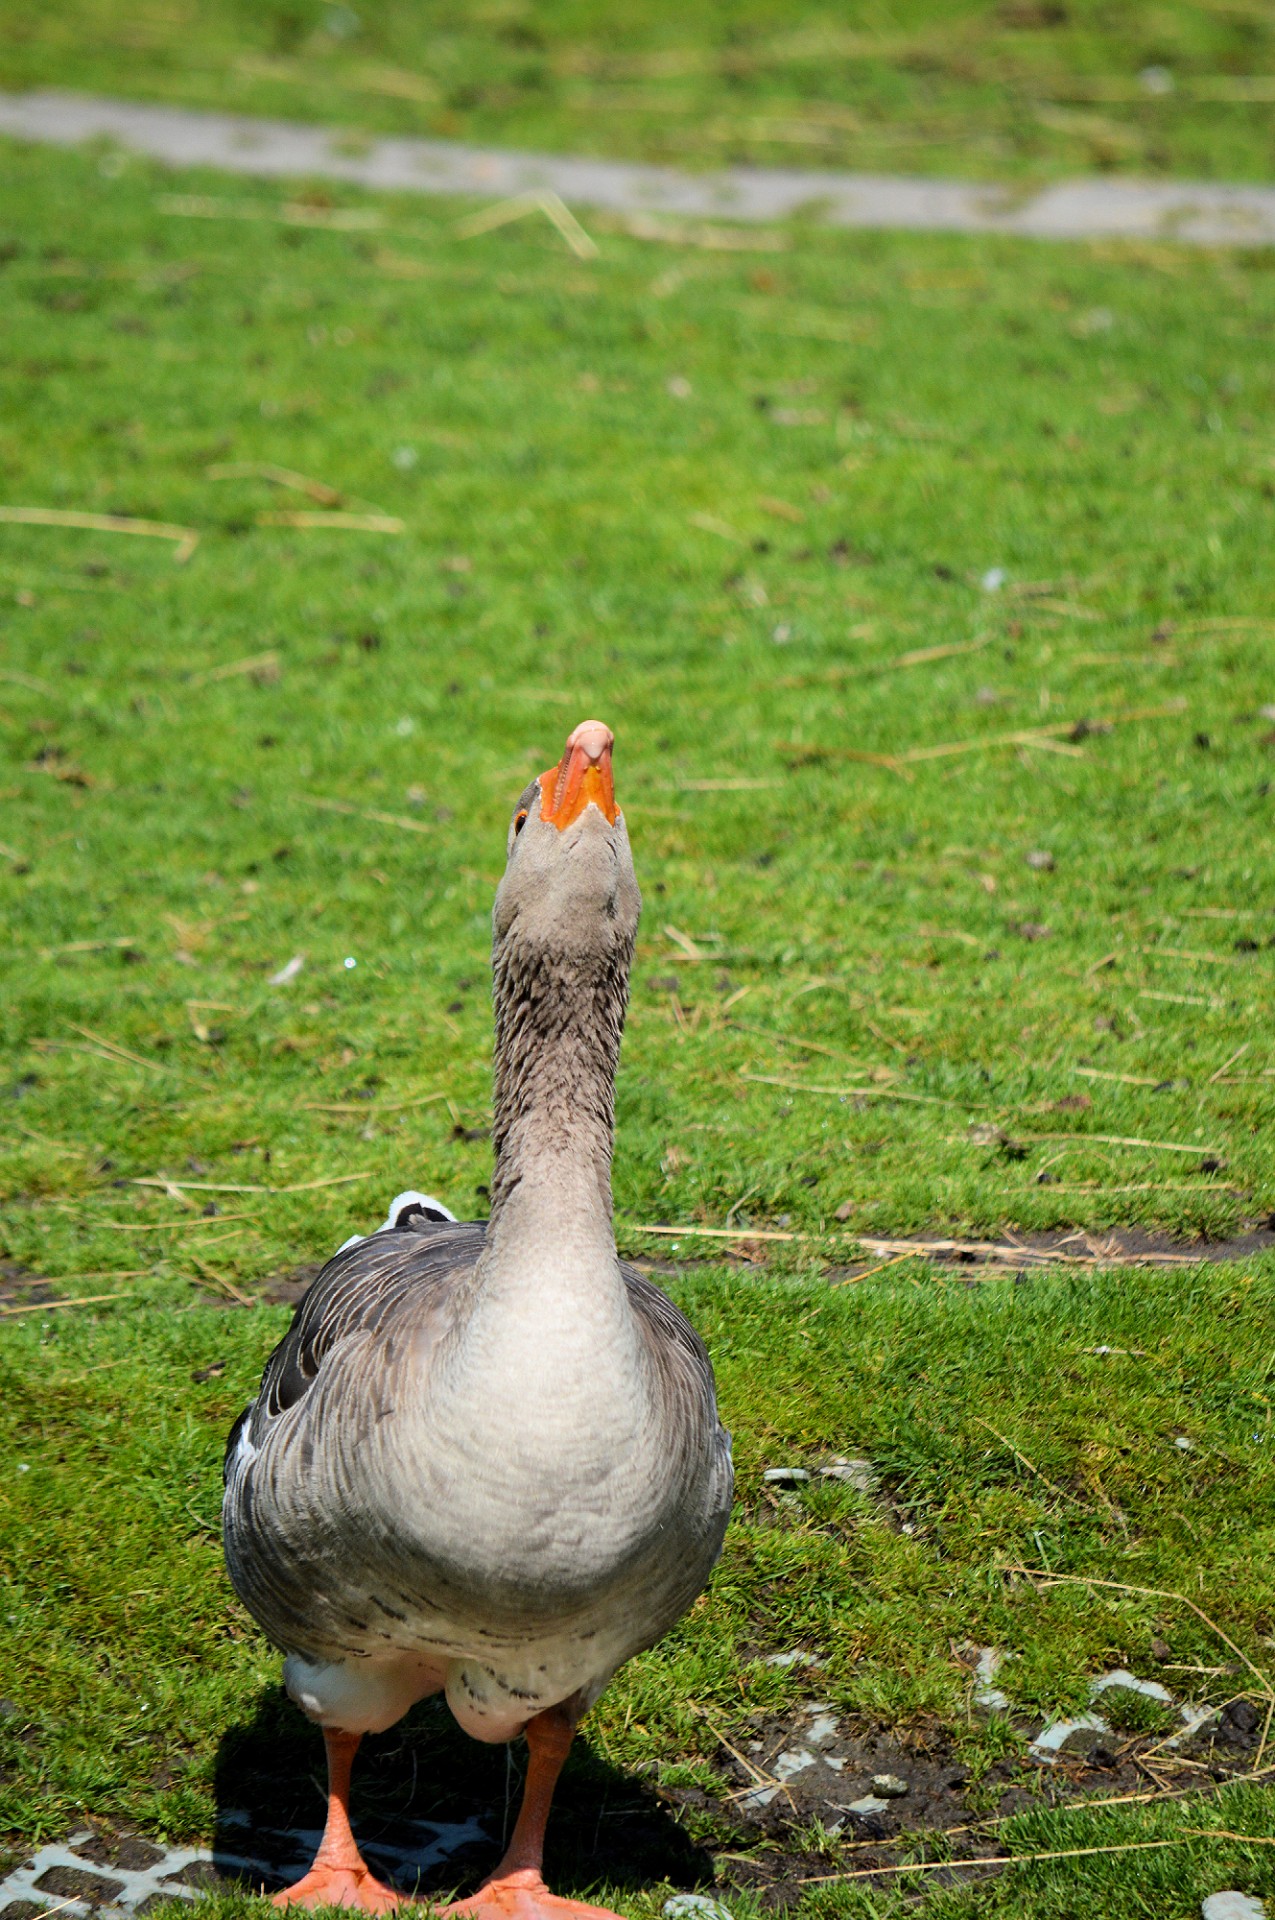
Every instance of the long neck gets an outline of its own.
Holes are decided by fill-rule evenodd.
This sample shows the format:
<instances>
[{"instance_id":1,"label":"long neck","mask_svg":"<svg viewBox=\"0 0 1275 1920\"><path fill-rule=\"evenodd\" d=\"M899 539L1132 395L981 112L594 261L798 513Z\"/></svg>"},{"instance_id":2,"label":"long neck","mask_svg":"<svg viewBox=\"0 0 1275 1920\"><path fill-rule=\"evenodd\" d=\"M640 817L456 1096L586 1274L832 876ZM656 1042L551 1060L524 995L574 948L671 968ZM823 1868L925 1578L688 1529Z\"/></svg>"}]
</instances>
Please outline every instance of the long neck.
<instances>
[{"instance_id":1,"label":"long neck","mask_svg":"<svg viewBox=\"0 0 1275 1920\"><path fill-rule=\"evenodd\" d=\"M493 1142L496 1156L488 1244L496 1263L506 1248L544 1246L558 1256L605 1257L614 1264L611 1182L614 1086L626 1005L631 942L606 952L569 956L520 947L509 941L493 956L496 1034Z\"/></svg>"}]
</instances>

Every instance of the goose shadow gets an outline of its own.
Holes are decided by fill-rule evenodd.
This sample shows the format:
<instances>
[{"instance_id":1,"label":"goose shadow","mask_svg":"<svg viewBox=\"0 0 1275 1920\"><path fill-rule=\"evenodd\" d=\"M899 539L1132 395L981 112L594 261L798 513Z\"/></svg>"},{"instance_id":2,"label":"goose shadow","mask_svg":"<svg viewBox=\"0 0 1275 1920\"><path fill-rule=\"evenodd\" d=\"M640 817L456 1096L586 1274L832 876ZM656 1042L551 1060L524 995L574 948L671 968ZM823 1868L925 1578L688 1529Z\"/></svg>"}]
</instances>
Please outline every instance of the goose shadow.
<instances>
[{"instance_id":1,"label":"goose shadow","mask_svg":"<svg viewBox=\"0 0 1275 1920\"><path fill-rule=\"evenodd\" d=\"M472 1892L496 1863L517 1811L527 1751L521 1740L508 1748L474 1742L457 1727L441 1698L423 1702L387 1733L365 1737L355 1763L351 1808L353 1829L371 1868L403 1894L432 1898ZM234 1883L267 1894L297 1878L312 1862L325 1812L325 1763L321 1736L277 1686L262 1691L251 1719L231 1726L220 1740L214 1772L216 1815L212 1865L194 1873L203 1885ZM573 1746L555 1796L546 1842L545 1877L556 1892L588 1899L605 1886L631 1892L665 1882L686 1889L712 1884L713 1858L688 1835L649 1788L603 1759L590 1744L586 1729Z\"/></svg>"}]
</instances>

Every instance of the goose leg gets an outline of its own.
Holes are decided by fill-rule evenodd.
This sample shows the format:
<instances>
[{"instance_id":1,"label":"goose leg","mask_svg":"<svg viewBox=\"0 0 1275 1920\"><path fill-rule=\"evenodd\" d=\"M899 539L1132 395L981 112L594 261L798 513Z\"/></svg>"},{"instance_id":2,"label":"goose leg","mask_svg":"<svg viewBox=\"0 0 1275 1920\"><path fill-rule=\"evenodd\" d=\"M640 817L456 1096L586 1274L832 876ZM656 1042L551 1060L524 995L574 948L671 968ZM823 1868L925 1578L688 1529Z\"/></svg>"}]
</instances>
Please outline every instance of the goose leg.
<instances>
[{"instance_id":1,"label":"goose leg","mask_svg":"<svg viewBox=\"0 0 1275 1920\"><path fill-rule=\"evenodd\" d=\"M442 1910L442 1920L475 1915L477 1920L618 1920L611 1911L551 1894L541 1874L545 1830L553 1793L575 1731L563 1708L552 1708L535 1717L525 1728L530 1757L525 1789L515 1828L503 1859L476 1894Z\"/></svg>"},{"instance_id":2,"label":"goose leg","mask_svg":"<svg viewBox=\"0 0 1275 1920\"><path fill-rule=\"evenodd\" d=\"M309 1908L333 1906L356 1908L378 1915L398 1907L401 1897L375 1879L360 1853L349 1822L349 1797L352 1763L362 1735L324 1728L328 1773L328 1807L324 1833L311 1870L298 1882L273 1896L272 1904L280 1908L299 1906Z\"/></svg>"}]
</instances>

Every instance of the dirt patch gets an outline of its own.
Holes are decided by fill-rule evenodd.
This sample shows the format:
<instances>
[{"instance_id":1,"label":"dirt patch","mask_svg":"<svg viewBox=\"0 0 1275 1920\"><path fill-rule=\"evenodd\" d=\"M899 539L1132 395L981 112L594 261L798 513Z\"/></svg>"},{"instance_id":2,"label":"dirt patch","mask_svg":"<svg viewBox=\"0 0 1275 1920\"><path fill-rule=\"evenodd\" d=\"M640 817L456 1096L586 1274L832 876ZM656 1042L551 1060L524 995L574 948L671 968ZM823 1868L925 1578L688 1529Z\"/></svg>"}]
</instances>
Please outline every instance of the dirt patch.
<instances>
[{"instance_id":1,"label":"dirt patch","mask_svg":"<svg viewBox=\"0 0 1275 1920\"><path fill-rule=\"evenodd\" d=\"M660 1797L728 1838L710 1844L722 1889L745 1888L776 1909L795 1903L807 1887L842 1873L897 1865L903 1846L942 1835L958 1879L960 1863L998 1852L998 1824L1023 1812L1137 1794L1172 1796L1242 1776L1254 1762L1247 1734L1222 1713L1209 1730L1184 1739L1167 1755L1163 1736L1108 1734L1087 1752L1048 1766L1018 1753L973 1776L948 1732L936 1727L901 1734L839 1721L829 1707L814 1701L785 1716L757 1720L755 1733L719 1748L715 1761L732 1788L719 1797L697 1789L667 1790ZM1019 1729L1027 1737L1039 1729L1025 1721Z\"/></svg>"},{"instance_id":2,"label":"dirt patch","mask_svg":"<svg viewBox=\"0 0 1275 1920\"><path fill-rule=\"evenodd\" d=\"M40 1305L54 1300L57 1296L51 1283L35 1275L14 1262L2 1261L0 1265L0 1309Z\"/></svg>"},{"instance_id":3,"label":"dirt patch","mask_svg":"<svg viewBox=\"0 0 1275 1920\"><path fill-rule=\"evenodd\" d=\"M829 1279L854 1278L883 1262L912 1255L946 1267L994 1266L1011 1268L1145 1266L1170 1269L1205 1263L1238 1262L1275 1249L1275 1218L1274 1214L1226 1240L1182 1239L1166 1233L1128 1227L1091 1230L1080 1228L1019 1235L1011 1233L1001 1240L981 1241L919 1236L862 1239L865 1257L828 1272Z\"/></svg>"},{"instance_id":4,"label":"dirt patch","mask_svg":"<svg viewBox=\"0 0 1275 1920\"><path fill-rule=\"evenodd\" d=\"M1021 1272L1052 1267L1144 1266L1169 1270L1193 1265L1240 1262L1275 1249L1274 1213L1227 1240L1180 1239L1165 1233L1130 1227L1094 1231L1078 1228L981 1241L919 1236L862 1239L863 1255L845 1264L825 1268L825 1276L831 1284L857 1279L888 1262L911 1255L953 1271L987 1268ZM766 1266L770 1245L744 1235L738 1240L725 1241L674 1262L647 1255L630 1256L634 1265L657 1280L676 1277L683 1268L707 1262ZM75 1276L63 1276L55 1283L13 1262L0 1261L0 1310L56 1303L64 1289L77 1284ZM267 1276L255 1290L252 1304L297 1306L326 1263L310 1262ZM230 1307L245 1303L209 1295L209 1303Z\"/></svg>"},{"instance_id":5,"label":"dirt patch","mask_svg":"<svg viewBox=\"0 0 1275 1920\"><path fill-rule=\"evenodd\" d=\"M91 1838L77 1846L76 1851L81 1859L108 1867L122 1867L130 1871L139 1871L156 1866L164 1858L164 1850L133 1832L94 1831Z\"/></svg>"},{"instance_id":6,"label":"dirt patch","mask_svg":"<svg viewBox=\"0 0 1275 1920\"><path fill-rule=\"evenodd\" d=\"M284 1272L268 1276L257 1290L259 1303L297 1306L326 1264L320 1261L304 1264Z\"/></svg>"}]
</instances>

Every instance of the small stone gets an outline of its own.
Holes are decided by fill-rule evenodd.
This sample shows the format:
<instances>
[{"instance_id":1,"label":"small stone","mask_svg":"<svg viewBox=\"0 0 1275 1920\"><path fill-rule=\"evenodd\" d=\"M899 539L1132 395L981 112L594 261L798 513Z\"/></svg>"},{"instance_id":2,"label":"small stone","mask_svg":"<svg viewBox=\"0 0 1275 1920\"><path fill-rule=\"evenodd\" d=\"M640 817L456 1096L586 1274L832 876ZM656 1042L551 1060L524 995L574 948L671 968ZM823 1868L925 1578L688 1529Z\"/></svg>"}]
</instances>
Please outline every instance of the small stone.
<instances>
[{"instance_id":1,"label":"small stone","mask_svg":"<svg viewBox=\"0 0 1275 1920\"><path fill-rule=\"evenodd\" d=\"M909 1782L901 1776L891 1773L873 1775L872 1784L874 1792L888 1800L904 1797L909 1791Z\"/></svg>"},{"instance_id":2,"label":"small stone","mask_svg":"<svg viewBox=\"0 0 1275 1920\"><path fill-rule=\"evenodd\" d=\"M1174 1445L1177 1450L1184 1452L1189 1452L1194 1450L1194 1442L1186 1436L1179 1435L1174 1438Z\"/></svg>"},{"instance_id":3,"label":"small stone","mask_svg":"<svg viewBox=\"0 0 1275 1920\"><path fill-rule=\"evenodd\" d=\"M1172 1695L1163 1685L1157 1682L1140 1680L1126 1670L1118 1669L1102 1675L1091 1684L1090 1698L1094 1699L1109 1690L1121 1690L1142 1695L1166 1704L1171 1703Z\"/></svg>"},{"instance_id":4,"label":"small stone","mask_svg":"<svg viewBox=\"0 0 1275 1920\"><path fill-rule=\"evenodd\" d=\"M294 956L277 971L269 977L267 984L271 986L283 986L291 983L300 974L305 962L305 955L299 954Z\"/></svg>"},{"instance_id":5,"label":"small stone","mask_svg":"<svg viewBox=\"0 0 1275 1920\"><path fill-rule=\"evenodd\" d=\"M1158 1637L1154 1637L1151 1642L1150 1650L1153 1658L1158 1662L1163 1664L1172 1658L1172 1649L1164 1640Z\"/></svg>"},{"instance_id":6,"label":"small stone","mask_svg":"<svg viewBox=\"0 0 1275 1920\"><path fill-rule=\"evenodd\" d=\"M1183 1733L1166 1743L1168 1747L1174 1748L1191 1739L1203 1729L1218 1721L1220 1717L1217 1708L1196 1703L1185 1703L1179 1708L1183 1725Z\"/></svg>"},{"instance_id":7,"label":"small stone","mask_svg":"<svg viewBox=\"0 0 1275 1920\"><path fill-rule=\"evenodd\" d=\"M723 1904L704 1894L692 1892L686 1892L674 1896L665 1902L662 1909L664 1920L731 1920L730 1912Z\"/></svg>"},{"instance_id":8,"label":"small stone","mask_svg":"<svg viewBox=\"0 0 1275 1920\"><path fill-rule=\"evenodd\" d=\"M1054 855L1047 850L1037 849L1028 852L1025 857L1027 866L1036 871L1048 872L1054 870L1056 864Z\"/></svg>"},{"instance_id":9,"label":"small stone","mask_svg":"<svg viewBox=\"0 0 1275 1920\"><path fill-rule=\"evenodd\" d=\"M1094 1729L1084 1726L1075 1726L1067 1733L1059 1749L1060 1753L1085 1758L1090 1757L1101 1746L1101 1733Z\"/></svg>"},{"instance_id":10,"label":"small stone","mask_svg":"<svg viewBox=\"0 0 1275 1920\"><path fill-rule=\"evenodd\" d=\"M1244 1736L1255 1734L1261 1722L1261 1715L1251 1702L1243 1698L1237 1698L1223 1708L1223 1719Z\"/></svg>"},{"instance_id":11,"label":"small stone","mask_svg":"<svg viewBox=\"0 0 1275 1920\"><path fill-rule=\"evenodd\" d=\"M1234 1890L1223 1890L1206 1897L1201 1906L1202 1920L1266 1920L1267 1909L1264 1903L1253 1896Z\"/></svg>"},{"instance_id":12,"label":"small stone","mask_svg":"<svg viewBox=\"0 0 1275 1920\"><path fill-rule=\"evenodd\" d=\"M1029 1749L1030 1758L1048 1764L1055 1764L1061 1755L1085 1757L1099 1745L1102 1736L1111 1732L1108 1723L1095 1713L1070 1720L1060 1720L1048 1724L1034 1740Z\"/></svg>"},{"instance_id":13,"label":"small stone","mask_svg":"<svg viewBox=\"0 0 1275 1920\"><path fill-rule=\"evenodd\" d=\"M878 1485L878 1476L871 1462L863 1458L850 1458L837 1456L827 1465L819 1469L820 1476L847 1484L865 1495L874 1494Z\"/></svg>"},{"instance_id":14,"label":"small stone","mask_svg":"<svg viewBox=\"0 0 1275 1920\"><path fill-rule=\"evenodd\" d=\"M112 1900L125 1890L123 1882L81 1869L68 1866L56 1865L46 1870L33 1884L38 1892L62 1896L68 1901L85 1901L96 1904Z\"/></svg>"},{"instance_id":15,"label":"small stone","mask_svg":"<svg viewBox=\"0 0 1275 1920\"><path fill-rule=\"evenodd\" d=\"M1007 1711L1010 1705L1007 1695L993 1683L1006 1657L1001 1650L992 1648L979 1649L975 1667L974 1699L977 1705L988 1711Z\"/></svg>"},{"instance_id":16,"label":"small stone","mask_svg":"<svg viewBox=\"0 0 1275 1920\"><path fill-rule=\"evenodd\" d=\"M792 1466L767 1468L763 1475L763 1484L782 1487L797 1486L808 1482L812 1476L808 1470Z\"/></svg>"}]
</instances>

